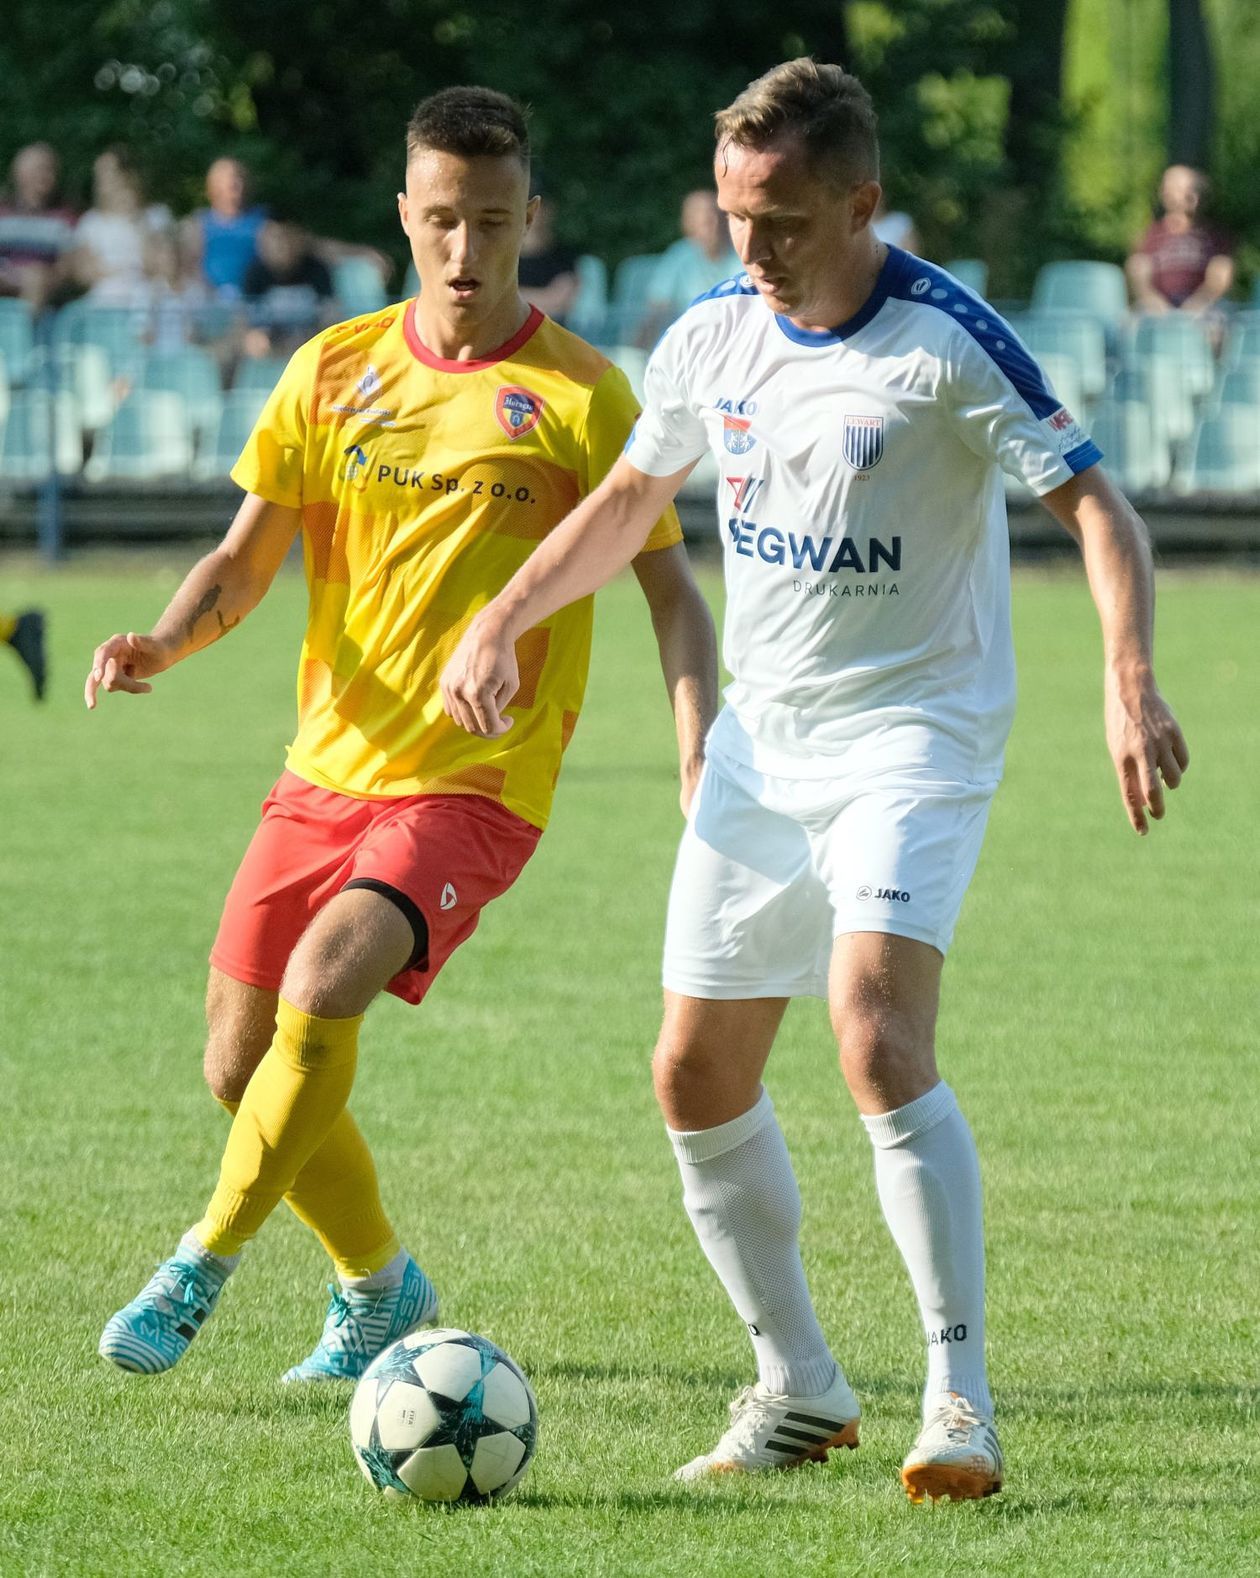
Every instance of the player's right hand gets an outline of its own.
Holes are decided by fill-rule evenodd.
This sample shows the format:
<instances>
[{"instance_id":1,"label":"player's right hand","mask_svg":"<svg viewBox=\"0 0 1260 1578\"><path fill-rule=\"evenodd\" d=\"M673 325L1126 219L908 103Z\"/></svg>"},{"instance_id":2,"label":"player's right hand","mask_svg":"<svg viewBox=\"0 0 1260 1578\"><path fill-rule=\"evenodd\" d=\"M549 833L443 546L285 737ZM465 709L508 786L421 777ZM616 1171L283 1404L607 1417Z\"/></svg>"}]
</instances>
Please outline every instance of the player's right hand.
<instances>
[{"instance_id":1,"label":"player's right hand","mask_svg":"<svg viewBox=\"0 0 1260 1578\"><path fill-rule=\"evenodd\" d=\"M513 644L498 637L479 619L474 619L444 669L439 682L445 712L461 727L476 736L489 739L501 736L511 728L514 720L502 714L519 688L519 674Z\"/></svg>"},{"instance_id":2,"label":"player's right hand","mask_svg":"<svg viewBox=\"0 0 1260 1578\"><path fill-rule=\"evenodd\" d=\"M98 691L146 694L153 689L146 681L169 666L169 658L164 648L150 637L132 633L115 634L96 648L91 667L85 683L84 698L88 710L95 710Z\"/></svg>"}]
</instances>

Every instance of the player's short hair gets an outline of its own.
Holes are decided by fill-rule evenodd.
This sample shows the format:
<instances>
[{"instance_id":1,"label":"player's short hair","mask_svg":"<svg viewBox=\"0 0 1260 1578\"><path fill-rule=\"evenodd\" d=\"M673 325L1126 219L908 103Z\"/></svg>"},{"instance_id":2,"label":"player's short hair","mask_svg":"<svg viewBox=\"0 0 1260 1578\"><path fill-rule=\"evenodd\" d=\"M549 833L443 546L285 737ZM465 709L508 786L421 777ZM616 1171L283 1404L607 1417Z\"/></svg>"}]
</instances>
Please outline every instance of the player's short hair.
<instances>
[{"instance_id":1,"label":"player's short hair","mask_svg":"<svg viewBox=\"0 0 1260 1578\"><path fill-rule=\"evenodd\" d=\"M752 83L727 107L714 116L719 149L724 143L761 150L783 135L800 138L812 169L843 181L879 179L879 157L876 114L870 95L858 79L840 66L802 57L776 66Z\"/></svg>"},{"instance_id":2,"label":"player's short hair","mask_svg":"<svg viewBox=\"0 0 1260 1578\"><path fill-rule=\"evenodd\" d=\"M408 161L421 150L432 150L464 157L517 157L528 170L531 157L525 111L513 99L495 90L476 86L454 86L440 91L418 103L407 126L406 143Z\"/></svg>"}]
</instances>

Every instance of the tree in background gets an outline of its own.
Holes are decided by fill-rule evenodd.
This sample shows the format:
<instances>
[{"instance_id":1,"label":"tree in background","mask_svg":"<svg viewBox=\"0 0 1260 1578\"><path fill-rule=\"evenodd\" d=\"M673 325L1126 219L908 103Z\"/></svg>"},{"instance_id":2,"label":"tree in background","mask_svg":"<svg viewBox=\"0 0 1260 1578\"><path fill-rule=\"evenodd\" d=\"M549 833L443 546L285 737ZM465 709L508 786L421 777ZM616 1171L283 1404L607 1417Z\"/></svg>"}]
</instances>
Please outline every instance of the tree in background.
<instances>
[{"instance_id":1,"label":"tree in background","mask_svg":"<svg viewBox=\"0 0 1260 1578\"><path fill-rule=\"evenodd\" d=\"M879 105L890 203L911 210L930 256L986 256L998 294L1022 293L1047 255L1121 256L1145 220L1165 154L1211 147L1220 216L1240 234L1260 233L1260 121L1254 101L1260 74L1260 8L1251 0L784 0L777 6L732 6L725 0L643 0L620 9L556 0L378 0L367 10L354 0L59 0L54 12L35 0L10 0L0 46L6 105L0 128L0 161L36 136L55 142L83 196L92 155L111 140L130 144L155 196L182 212L200 202L203 171L217 153L236 153L256 171L261 199L281 201L318 230L406 255L392 217L401 171L401 128L417 98L456 81L488 82L532 104L534 138L566 239L610 259L660 248L673 238L681 193L709 178L712 112L776 61L804 52L845 63L865 78Z\"/></svg>"}]
</instances>

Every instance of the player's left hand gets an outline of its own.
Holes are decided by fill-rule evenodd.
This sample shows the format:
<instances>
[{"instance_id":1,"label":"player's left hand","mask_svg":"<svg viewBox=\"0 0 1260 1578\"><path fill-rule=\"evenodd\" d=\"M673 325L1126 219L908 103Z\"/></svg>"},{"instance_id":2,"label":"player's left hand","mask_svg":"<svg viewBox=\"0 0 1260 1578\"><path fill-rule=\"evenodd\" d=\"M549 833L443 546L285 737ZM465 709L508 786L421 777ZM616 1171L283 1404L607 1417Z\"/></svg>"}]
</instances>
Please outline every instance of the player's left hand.
<instances>
[{"instance_id":1,"label":"player's left hand","mask_svg":"<svg viewBox=\"0 0 1260 1578\"><path fill-rule=\"evenodd\" d=\"M519 688L519 673L513 644L505 640L482 622L480 616L470 625L443 671L439 682L445 712L460 726L475 736L488 739L502 736L511 728L514 720L502 714Z\"/></svg>"},{"instance_id":2,"label":"player's left hand","mask_svg":"<svg viewBox=\"0 0 1260 1578\"><path fill-rule=\"evenodd\" d=\"M1106 682L1106 728L1108 744L1131 825L1140 836L1148 832L1147 815L1158 821L1165 815L1164 789L1177 789L1190 762L1186 740L1170 708L1150 678L1125 686L1110 672Z\"/></svg>"}]
</instances>

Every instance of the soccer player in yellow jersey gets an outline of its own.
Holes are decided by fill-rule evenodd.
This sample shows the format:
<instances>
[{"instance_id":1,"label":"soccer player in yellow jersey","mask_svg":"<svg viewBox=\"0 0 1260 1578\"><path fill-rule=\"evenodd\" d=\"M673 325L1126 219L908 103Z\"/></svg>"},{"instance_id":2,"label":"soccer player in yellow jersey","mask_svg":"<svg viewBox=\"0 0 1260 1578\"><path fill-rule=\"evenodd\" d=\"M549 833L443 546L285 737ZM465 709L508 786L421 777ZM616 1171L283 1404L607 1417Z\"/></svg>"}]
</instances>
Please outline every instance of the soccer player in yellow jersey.
<instances>
[{"instance_id":1,"label":"soccer player in yellow jersey","mask_svg":"<svg viewBox=\"0 0 1260 1578\"><path fill-rule=\"evenodd\" d=\"M96 649L84 695L90 709L101 691L148 692L152 677L231 630L262 598L295 537L301 536L311 607L299 668L297 736L231 889L211 957L206 1075L213 1093L234 1115L217 1186L205 1213L138 1296L106 1324L99 1351L124 1369L151 1374L173 1366L212 1309L241 1252L282 1197L322 1240L340 1280L318 1346L285 1380L356 1378L381 1348L436 1315L437 1295L384 1214L370 1153L347 1108L363 1012L382 988L418 1004L447 957L476 927L481 908L515 881L545 826L561 759L583 701L593 616L589 599L529 630L517 647L523 679L507 736L475 740L445 716L437 678L471 618L499 592L536 546L614 464L637 414L625 377L594 350L529 307L516 287L520 243L533 217L526 122L513 101L483 88L451 88L421 103L408 126L406 188L398 207L422 286L418 299L327 329L295 354L232 474L247 494L222 545L193 569L150 635L116 634ZM634 567L650 606L676 720L685 804L698 777L705 731L715 710L716 658L711 619L690 574L673 509L656 525Z\"/></svg>"}]
</instances>

